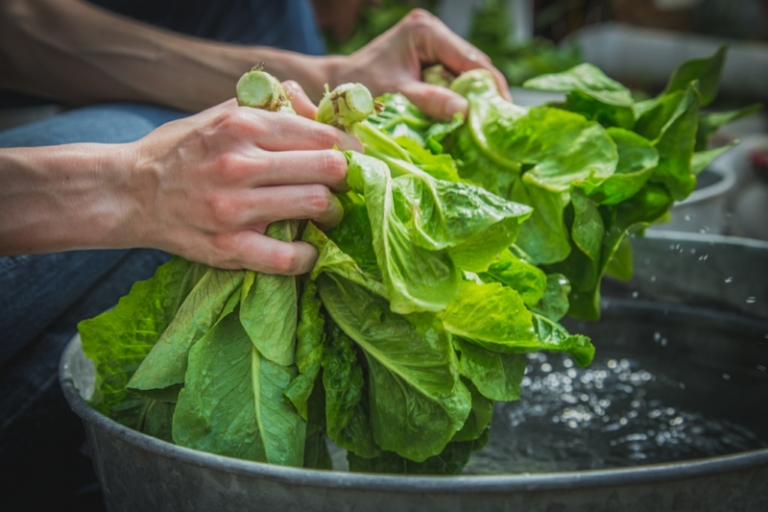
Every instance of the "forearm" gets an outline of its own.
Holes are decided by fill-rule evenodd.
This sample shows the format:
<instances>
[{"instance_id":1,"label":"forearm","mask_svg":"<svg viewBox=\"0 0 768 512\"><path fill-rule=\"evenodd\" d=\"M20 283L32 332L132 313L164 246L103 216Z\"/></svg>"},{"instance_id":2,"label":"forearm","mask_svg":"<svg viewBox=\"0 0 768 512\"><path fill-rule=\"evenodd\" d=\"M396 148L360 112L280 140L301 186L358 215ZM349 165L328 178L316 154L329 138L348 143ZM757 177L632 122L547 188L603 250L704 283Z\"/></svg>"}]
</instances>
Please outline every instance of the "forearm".
<instances>
[{"instance_id":1,"label":"forearm","mask_svg":"<svg viewBox=\"0 0 768 512\"><path fill-rule=\"evenodd\" d=\"M0 255L29 254L89 248L109 248L126 247L136 243L130 238L142 207L132 197L139 197L140 177L131 171L130 156L126 145L71 144L52 147L0 149L0 226Z\"/></svg>"},{"instance_id":2,"label":"forearm","mask_svg":"<svg viewBox=\"0 0 768 512\"><path fill-rule=\"evenodd\" d=\"M149 102L192 111L203 109L232 97L237 78L263 60L271 73L281 79L293 79L302 84L313 99L318 101L335 57L312 57L290 52L261 47L250 47L213 42L180 35L113 14L78 0L0 0L0 69L0 86L70 103L86 103L96 101L128 101Z\"/></svg>"}]
</instances>

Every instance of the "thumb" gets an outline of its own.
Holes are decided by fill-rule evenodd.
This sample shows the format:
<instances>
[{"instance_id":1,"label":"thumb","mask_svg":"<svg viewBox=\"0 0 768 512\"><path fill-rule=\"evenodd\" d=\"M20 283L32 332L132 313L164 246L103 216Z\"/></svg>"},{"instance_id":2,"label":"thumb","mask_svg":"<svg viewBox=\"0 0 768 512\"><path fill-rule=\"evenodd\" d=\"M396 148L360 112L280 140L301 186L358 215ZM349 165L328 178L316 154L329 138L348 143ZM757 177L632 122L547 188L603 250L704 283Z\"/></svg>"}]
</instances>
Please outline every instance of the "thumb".
<instances>
[{"instance_id":1,"label":"thumb","mask_svg":"<svg viewBox=\"0 0 768 512\"><path fill-rule=\"evenodd\" d=\"M447 88L418 81L414 81L400 86L400 92L404 95L417 107L429 116L438 119L448 121L458 112L466 116L468 109L468 103L465 98Z\"/></svg>"}]
</instances>

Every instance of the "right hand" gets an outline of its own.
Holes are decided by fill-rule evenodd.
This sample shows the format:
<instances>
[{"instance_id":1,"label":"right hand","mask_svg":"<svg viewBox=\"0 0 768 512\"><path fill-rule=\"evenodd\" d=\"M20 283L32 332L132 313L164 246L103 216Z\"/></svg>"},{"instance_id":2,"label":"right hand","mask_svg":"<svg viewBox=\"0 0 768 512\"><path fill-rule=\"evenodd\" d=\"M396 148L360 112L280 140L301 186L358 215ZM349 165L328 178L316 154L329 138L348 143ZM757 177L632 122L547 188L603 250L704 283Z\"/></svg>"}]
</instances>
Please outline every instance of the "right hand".
<instances>
[{"instance_id":1,"label":"right hand","mask_svg":"<svg viewBox=\"0 0 768 512\"><path fill-rule=\"evenodd\" d=\"M287 219L310 219L324 227L332 227L341 220L344 211L332 191L346 191L347 162L340 150L364 150L359 140L334 128L295 115L269 112L238 106L233 99L196 115L164 125L137 142L128 144L132 173L128 192L130 217L125 246L153 247L219 268L256 270L260 272L293 275L309 272L317 257L317 251L312 245L299 241L287 243L263 235L269 223Z\"/></svg>"}]
</instances>

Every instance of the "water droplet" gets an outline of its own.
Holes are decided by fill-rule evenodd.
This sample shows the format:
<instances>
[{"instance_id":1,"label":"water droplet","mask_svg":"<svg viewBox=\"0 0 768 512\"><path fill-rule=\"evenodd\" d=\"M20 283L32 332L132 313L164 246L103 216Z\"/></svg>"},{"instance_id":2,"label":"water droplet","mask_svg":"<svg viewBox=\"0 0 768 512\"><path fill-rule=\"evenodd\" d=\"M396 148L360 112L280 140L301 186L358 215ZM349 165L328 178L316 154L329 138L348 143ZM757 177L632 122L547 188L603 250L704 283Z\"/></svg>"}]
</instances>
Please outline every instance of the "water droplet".
<instances>
[{"instance_id":1,"label":"water droplet","mask_svg":"<svg viewBox=\"0 0 768 512\"><path fill-rule=\"evenodd\" d=\"M708 254L706 254L701 256L697 259L700 261L706 261L708 258Z\"/></svg>"},{"instance_id":2,"label":"water droplet","mask_svg":"<svg viewBox=\"0 0 768 512\"><path fill-rule=\"evenodd\" d=\"M669 423L671 426L675 426L680 425L684 422L684 420L681 416L677 416L669 421Z\"/></svg>"},{"instance_id":3,"label":"water droplet","mask_svg":"<svg viewBox=\"0 0 768 512\"><path fill-rule=\"evenodd\" d=\"M746 303L750 304L754 304L756 302L756 298L754 297L747 297L746 299Z\"/></svg>"},{"instance_id":4,"label":"water droplet","mask_svg":"<svg viewBox=\"0 0 768 512\"><path fill-rule=\"evenodd\" d=\"M608 368L612 369L616 368L617 364L617 361L613 359L610 359L607 363ZM768 334L766 334L766 338L768 338Z\"/></svg>"},{"instance_id":5,"label":"water droplet","mask_svg":"<svg viewBox=\"0 0 768 512\"><path fill-rule=\"evenodd\" d=\"M760 372L761 371L765 372L766 371L766 367L762 365L759 365L758 363L757 368Z\"/></svg>"},{"instance_id":6,"label":"water droplet","mask_svg":"<svg viewBox=\"0 0 768 512\"><path fill-rule=\"evenodd\" d=\"M723 379L727 381L731 379L731 376L727 373L723 373L722 376Z\"/></svg>"},{"instance_id":7,"label":"water droplet","mask_svg":"<svg viewBox=\"0 0 768 512\"><path fill-rule=\"evenodd\" d=\"M693 247L690 251L691 254L696 254L696 249L694 248Z\"/></svg>"},{"instance_id":8,"label":"water droplet","mask_svg":"<svg viewBox=\"0 0 768 512\"><path fill-rule=\"evenodd\" d=\"M668 343L668 341L666 337L664 337L660 340L660 344L662 347L666 347Z\"/></svg>"},{"instance_id":9,"label":"water droplet","mask_svg":"<svg viewBox=\"0 0 768 512\"><path fill-rule=\"evenodd\" d=\"M653 276L651 276L650 281L652 282L656 282L656 278L657 279L655 275Z\"/></svg>"},{"instance_id":10,"label":"water droplet","mask_svg":"<svg viewBox=\"0 0 768 512\"><path fill-rule=\"evenodd\" d=\"M563 362L563 366L566 368L572 368L573 366L573 361L570 359L564 359Z\"/></svg>"},{"instance_id":11,"label":"water droplet","mask_svg":"<svg viewBox=\"0 0 768 512\"><path fill-rule=\"evenodd\" d=\"M654 335L654 341L659 342L661 338L661 333L659 332L655 332Z\"/></svg>"},{"instance_id":12,"label":"water droplet","mask_svg":"<svg viewBox=\"0 0 768 512\"><path fill-rule=\"evenodd\" d=\"M639 296L639 292L635 291L634 292L633 291L631 295L632 297L633 298L637 298Z\"/></svg>"},{"instance_id":13,"label":"water droplet","mask_svg":"<svg viewBox=\"0 0 768 512\"><path fill-rule=\"evenodd\" d=\"M725 283L731 283L733 280L733 278L731 277L729 277L724 280Z\"/></svg>"},{"instance_id":14,"label":"water droplet","mask_svg":"<svg viewBox=\"0 0 768 512\"><path fill-rule=\"evenodd\" d=\"M691 216L689 215L685 215L684 218L686 222L690 222L691 220Z\"/></svg>"},{"instance_id":15,"label":"water droplet","mask_svg":"<svg viewBox=\"0 0 768 512\"><path fill-rule=\"evenodd\" d=\"M552 371L552 367L549 363L545 363L541 365L541 371L548 373ZM556 381L552 383L555 385L557 385Z\"/></svg>"}]
</instances>

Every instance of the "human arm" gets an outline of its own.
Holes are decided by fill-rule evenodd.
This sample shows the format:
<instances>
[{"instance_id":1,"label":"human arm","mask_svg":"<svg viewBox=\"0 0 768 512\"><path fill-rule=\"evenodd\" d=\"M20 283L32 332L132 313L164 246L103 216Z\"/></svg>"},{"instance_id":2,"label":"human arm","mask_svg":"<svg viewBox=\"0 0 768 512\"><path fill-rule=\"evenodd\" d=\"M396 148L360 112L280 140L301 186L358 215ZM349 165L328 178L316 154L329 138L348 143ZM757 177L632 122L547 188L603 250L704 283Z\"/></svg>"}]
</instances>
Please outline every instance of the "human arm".
<instances>
[{"instance_id":1,"label":"human arm","mask_svg":"<svg viewBox=\"0 0 768 512\"><path fill-rule=\"evenodd\" d=\"M422 83L421 76L422 67L440 63L456 74L470 69L485 68L493 72L502 93L508 96L506 81L484 54L450 31L440 20L423 10L415 10L394 27L353 55L316 57L269 48L232 45L183 36L114 14L78 0L0 0L0 83L1 87L71 103L86 103L96 101L129 101L155 103L191 111L203 109L232 97L233 85L241 75L259 62L265 62L270 73L282 80L292 79L300 83L314 102L319 101L326 83L332 88L344 82L362 82L376 95L388 92L402 92L426 113L439 118L450 118L455 112L466 112L467 104L462 97L446 89Z\"/></svg>"},{"instance_id":2,"label":"human arm","mask_svg":"<svg viewBox=\"0 0 768 512\"><path fill-rule=\"evenodd\" d=\"M341 153L330 148L362 150L358 140L333 128L295 116L239 107L230 101L191 117L168 123L136 142L127 144L75 144L34 148L0 149L0 255L10 255L93 248L155 247L221 268L245 268L271 273L297 274L309 271L317 254L313 247L302 242L283 243L264 236L267 225L275 220L309 218L330 227L341 219L341 206L330 191L345 188L346 161Z\"/></svg>"},{"instance_id":3,"label":"human arm","mask_svg":"<svg viewBox=\"0 0 768 512\"><path fill-rule=\"evenodd\" d=\"M102 101L124 101L154 103L189 111L198 111L232 98L237 78L260 62L267 62L270 73L281 79L293 79L299 82L316 101L321 96L327 73L328 59L268 48L227 44L181 35L121 16L79 0L0 0L0 87L68 103L81 104Z\"/></svg>"}]
</instances>

